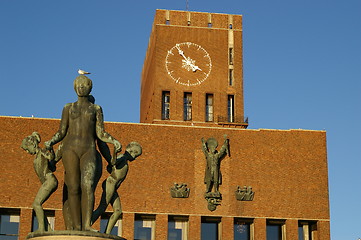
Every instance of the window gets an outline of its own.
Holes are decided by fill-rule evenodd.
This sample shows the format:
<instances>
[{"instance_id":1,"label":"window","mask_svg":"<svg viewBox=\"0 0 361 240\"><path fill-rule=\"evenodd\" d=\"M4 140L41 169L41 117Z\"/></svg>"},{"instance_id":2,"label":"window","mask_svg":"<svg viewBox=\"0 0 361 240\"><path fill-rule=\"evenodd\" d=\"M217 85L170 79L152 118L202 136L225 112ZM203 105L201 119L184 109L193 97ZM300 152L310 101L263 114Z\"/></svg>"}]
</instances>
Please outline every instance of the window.
<instances>
[{"instance_id":1,"label":"window","mask_svg":"<svg viewBox=\"0 0 361 240\"><path fill-rule=\"evenodd\" d=\"M234 220L234 240L253 240L253 220L251 219L243 219L239 218Z\"/></svg>"},{"instance_id":2,"label":"window","mask_svg":"<svg viewBox=\"0 0 361 240\"><path fill-rule=\"evenodd\" d=\"M155 238L155 216L153 215L135 215L134 230L134 240L154 240Z\"/></svg>"},{"instance_id":3,"label":"window","mask_svg":"<svg viewBox=\"0 0 361 240\"><path fill-rule=\"evenodd\" d=\"M100 223L100 231L101 233L105 233L107 228L108 223L111 215L106 213L101 216ZM121 236L122 234L122 219L118 219L110 233L112 235Z\"/></svg>"},{"instance_id":4,"label":"window","mask_svg":"<svg viewBox=\"0 0 361 240\"><path fill-rule=\"evenodd\" d=\"M18 235L20 218L20 212L18 211L1 209L0 212L0 240L16 240L18 239Z\"/></svg>"},{"instance_id":5,"label":"window","mask_svg":"<svg viewBox=\"0 0 361 240\"><path fill-rule=\"evenodd\" d=\"M234 95L228 95L228 122L234 122Z\"/></svg>"},{"instance_id":6,"label":"window","mask_svg":"<svg viewBox=\"0 0 361 240\"><path fill-rule=\"evenodd\" d=\"M212 27L212 23L208 23L208 28L211 28Z\"/></svg>"},{"instance_id":7,"label":"window","mask_svg":"<svg viewBox=\"0 0 361 240\"><path fill-rule=\"evenodd\" d=\"M192 120L192 94L190 93L184 93L184 99L183 97L184 101L183 99L184 105L184 120L187 121Z\"/></svg>"},{"instance_id":8,"label":"window","mask_svg":"<svg viewBox=\"0 0 361 240\"><path fill-rule=\"evenodd\" d=\"M46 211L45 209L44 213L46 217L44 225L46 231L53 230L54 230L55 222L55 212L53 211ZM37 230L39 226L37 218L34 211L33 210L32 227L32 232L33 232Z\"/></svg>"},{"instance_id":9,"label":"window","mask_svg":"<svg viewBox=\"0 0 361 240\"><path fill-rule=\"evenodd\" d=\"M166 25L170 25L170 21L168 20L166 20Z\"/></svg>"},{"instance_id":10,"label":"window","mask_svg":"<svg viewBox=\"0 0 361 240\"><path fill-rule=\"evenodd\" d=\"M162 94L162 120L169 120L170 118L170 92L168 91L163 91Z\"/></svg>"},{"instance_id":11,"label":"window","mask_svg":"<svg viewBox=\"0 0 361 240\"><path fill-rule=\"evenodd\" d=\"M285 222L281 220L269 220L268 219L266 228L267 236L267 240L284 240L285 238Z\"/></svg>"},{"instance_id":12,"label":"window","mask_svg":"<svg viewBox=\"0 0 361 240\"><path fill-rule=\"evenodd\" d=\"M233 65L233 49L231 46L229 49L229 65Z\"/></svg>"},{"instance_id":13,"label":"window","mask_svg":"<svg viewBox=\"0 0 361 240\"><path fill-rule=\"evenodd\" d=\"M317 230L317 223L315 222L303 221L299 221L298 234L298 240L312 240L316 238L314 236Z\"/></svg>"},{"instance_id":14,"label":"window","mask_svg":"<svg viewBox=\"0 0 361 240\"><path fill-rule=\"evenodd\" d=\"M201 240L219 240L220 238L221 233L220 228L220 222L221 222L220 218L204 217L202 217L201 224Z\"/></svg>"},{"instance_id":15,"label":"window","mask_svg":"<svg viewBox=\"0 0 361 240\"><path fill-rule=\"evenodd\" d=\"M233 29L233 25L231 24L229 24L229 29Z\"/></svg>"},{"instance_id":16,"label":"window","mask_svg":"<svg viewBox=\"0 0 361 240\"><path fill-rule=\"evenodd\" d=\"M232 86L233 86L233 69L229 69L229 85Z\"/></svg>"},{"instance_id":17,"label":"window","mask_svg":"<svg viewBox=\"0 0 361 240\"><path fill-rule=\"evenodd\" d=\"M206 116L205 118L206 122L210 122L214 121L213 118L213 94L206 94L206 108L205 113L206 111Z\"/></svg>"},{"instance_id":18,"label":"window","mask_svg":"<svg viewBox=\"0 0 361 240\"><path fill-rule=\"evenodd\" d=\"M187 240L188 238L188 217L180 216L169 216L168 219L168 240Z\"/></svg>"}]
</instances>

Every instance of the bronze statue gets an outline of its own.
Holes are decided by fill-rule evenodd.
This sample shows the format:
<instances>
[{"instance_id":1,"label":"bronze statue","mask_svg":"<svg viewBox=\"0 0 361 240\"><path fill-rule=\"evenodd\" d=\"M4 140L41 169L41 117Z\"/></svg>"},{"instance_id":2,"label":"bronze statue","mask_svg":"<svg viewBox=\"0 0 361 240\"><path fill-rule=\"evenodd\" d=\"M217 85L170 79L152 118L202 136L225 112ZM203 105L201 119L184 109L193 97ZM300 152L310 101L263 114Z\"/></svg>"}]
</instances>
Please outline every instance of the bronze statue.
<instances>
[{"instance_id":1,"label":"bronze statue","mask_svg":"<svg viewBox=\"0 0 361 240\"><path fill-rule=\"evenodd\" d=\"M110 218L107 225L105 233L110 234L110 233L119 217L120 217L122 212L120 198L117 192L117 190L125 179L129 168L128 161L132 161L142 154L142 148L140 144L136 142L132 142L127 145L125 153L119 155L116 160L114 153L112 160L108 164L107 170L111 174L102 184L103 191L100 203L98 207L94 212L92 218L92 223L94 223L105 211L109 203L113 206L113 213Z\"/></svg>"},{"instance_id":2,"label":"bronze statue","mask_svg":"<svg viewBox=\"0 0 361 240\"><path fill-rule=\"evenodd\" d=\"M96 152L97 155L96 160L97 158L94 179L93 189L95 192L95 189L101 177L102 173L102 156L109 162L111 158L109 148L106 143L103 142L98 139L96 140L99 151ZM68 193L67 186L64 182L63 191L63 214L66 230L71 230L73 225L70 212L68 198ZM49 165L52 166L56 164L62 157L62 149L63 144L61 143L55 153L55 159L51 161L50 161ZM94 98L89 98L90 99L94 104Z\"/></svg>"},{"instance_id":3,"label":"bronze statue","mask_svg":"<svg viewBox=\"0 0 361 240\"><path fill-rule=\"evenodd\" d=\"M73 103L66 104L63 110L59 129L51 139L45 143L46 148L50 150L54 144L62 141L62 158L65 171L65 175L64 179L67 187L69 211L72 221L71 230L95 231L91 226L91 217L94 205L94 187L97 161L96 138L104 142L113 144L116 152L121 151L121 144L114 138L104 130L104 126L102 108L98 105L94 104L89 100L89 96L92 89L92 81L84 75L79 75L74 81L74 89L79 99Z\"/></svg>"},{"instance_id":4,"label":"bronze statue","mask_svg":"<svg viewBox=\"0 0 361 240\"><path fill-rule=\"evenodd\" d=\"M37 175L42 184L36 196L32 205L38 221L38 230L35 232L43 232L47 230L51 230L48 222L43 210L42 205L50 196L57 188L58 184L58 180L49 168L49 161L54 159L54 153L52 150L48 151L44 149L42 149L37 145L41 142L40 136L37 132L33 132L32 135L26 137L22 140L21 148L30 154L35 155L34 164L34 168Z\"/></svg>"},{"instance_id":5,"label":"bronze statue","mask_svg":"<svg viewBox=\"0 0 361 240\"><path fill-rule=\"evenodd\" d=\"M202 143L202 149L206 157L206 167L204 181L206 185L206 193L212 192L213 187L215 192L219 192L219 186L222 182L222 177L220 169L220 162L225 156L228 151L228 146L229 140L227 139L227 135L224 135L224 142L219 152L216 150L218 143L215 138L209 138L205 143L204 138L201 139Z\"/></svg>"},{"instance_id":6,"label":"bronze statue","mask_svg":"<svg viewBox=\"0 0 361 240\"><path fill-rule=\"evenodd\" d=\"M219 142L214 138L210 138L205 141L204 138L201 139L202 143L202 148L204 153L206 157L206 167L204 181L206 185L206 191L204 196L207 201L209 210L212 211L216 210L216 207L221 204L222 195L219 191L219 186L222 182L222 177L220 169L220 165L221 161L229 151L229 140L227 139L227 135L224 135L224 142L219 152L216 150ZM214 191L211 190L214 188Z\"/></svg>"}]
</instances>

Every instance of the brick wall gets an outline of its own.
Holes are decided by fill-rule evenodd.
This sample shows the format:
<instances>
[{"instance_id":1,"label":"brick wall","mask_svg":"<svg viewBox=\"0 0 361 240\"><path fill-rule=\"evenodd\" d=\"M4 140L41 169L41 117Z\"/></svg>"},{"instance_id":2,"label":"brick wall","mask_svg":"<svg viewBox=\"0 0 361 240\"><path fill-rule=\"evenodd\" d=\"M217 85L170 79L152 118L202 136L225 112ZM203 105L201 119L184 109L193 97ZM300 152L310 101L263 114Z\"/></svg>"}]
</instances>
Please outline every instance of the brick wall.
<instances>
[{"instance_id":1,"label":"brick wall","mask_svg":"<svg viewBox=\"0 0 361 240\"><path fill-rule=\"evenodd\" d=\"M253 130L145 124L113 123L105 123L106 130L120 141L124 148L130 141L138 141L143 147L143 155L131 163L127 178L119 189L124 213L124 233L131 239L133 233L131 217L136 213L178 215L190 215L190 232L198 235L200 230L193 227L199 223L196 216L241 217L258 219L255 223L256 239L262 239L264 229L259 229L264 219L302 219L319 221L318 226L319 239L329 239L329 212L326 143L326 133L322 131L294 130ZM42 138L41 146L58 130L59 120L49 119L5 117L0 117L0 159L2 170L0 177L0 208L20 208L25 214L27 221L32 217L28 213L40 184L33 169L33 157L20 148L22 139L37 130ZM201 149L201 138L215 137L222 145L224 133L230 140L230 156L225 157L221 164L223 182L219 189L223 196L222 203L213 213L207 209L207 203L203 196L205 189L204 179L205 158ZM44 205L44 208L56 210L56 219L61 218L61 202L63 179L63 169L61 161L55 173L59 181L59 188ZM237 201L234 193L238 185L252 186L255 196L253 202ZM171 198L170 190L174 182L187 183L190 190L189 198L181 199ZM21 220L21 234L29 230L29 224ZM100 199L101 189L99 185L96 194L96 203ZM165 222L166 217L157 216L157 221ZM289 230L288 234L294 236L296 230ZM295 226L295 222L289 221L288 225ZM103 169L103 179L108 176ZM157 231L157 236L164 236Z\"/></svg>"}]
</instances>

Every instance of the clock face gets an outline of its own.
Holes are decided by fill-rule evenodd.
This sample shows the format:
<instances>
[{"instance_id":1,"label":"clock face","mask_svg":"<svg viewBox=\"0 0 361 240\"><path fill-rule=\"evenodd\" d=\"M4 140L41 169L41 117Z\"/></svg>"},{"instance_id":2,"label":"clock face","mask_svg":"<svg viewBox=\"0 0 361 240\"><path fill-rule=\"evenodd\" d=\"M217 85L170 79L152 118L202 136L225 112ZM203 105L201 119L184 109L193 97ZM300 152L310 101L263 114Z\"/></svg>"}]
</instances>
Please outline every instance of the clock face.
<instances>
[{"instance_id":1,"label":"clock face","mask_svg":"<svg viewBox=\"0 0 361 240\"><path fill-rule=\"evenodd\" d=\"M211 71L212 65L210 56L204 48L197 44L189 42L185 42L183 43L178 43L168 51L166 58L166 69L168 74L176 83L188 86L192 86L200 84L207 79Z\"/></svg>"}]
</instances>

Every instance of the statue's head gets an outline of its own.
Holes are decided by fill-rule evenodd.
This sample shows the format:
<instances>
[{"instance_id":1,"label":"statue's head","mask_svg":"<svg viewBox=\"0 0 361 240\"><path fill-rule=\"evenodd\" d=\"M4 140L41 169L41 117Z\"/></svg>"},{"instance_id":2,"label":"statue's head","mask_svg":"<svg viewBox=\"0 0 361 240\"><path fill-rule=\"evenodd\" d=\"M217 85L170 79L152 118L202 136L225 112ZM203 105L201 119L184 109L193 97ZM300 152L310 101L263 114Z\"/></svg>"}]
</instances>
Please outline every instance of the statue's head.
<instances>
[{"instance_id":1,"label":"statue's head","mask_svg":"<svg viewBox=\"0 0 361 240\"><path fill-rule=\"evenodd\" d=\"M73 86L74 84L74 89L78 96L83 97L85 97L89 95L92 89L92 83L91 79L90 79L84 75L79 75L74 81Z\"/></svg>"},{"instance_id":2,"label":"statue's head","mask_svg":"<svg viewBox=\"0 0 361 240\"><path fill-rule=\"evenodd\" d=\"M26 151L31 154L35 154L38 147L38 145L40 142L41 141L40 136L37 132L33 132L30 136L25 137L22 141L21 148L25 150Z\"/></svg>"},{"instance_id":3,"label":"statue's head","mask_svg":"<svg viewBox=\"0 0 361 240\"><path fill-rule=\"evenodd\" d=\"M132 156L133 160L135 159L142 154L142 148L140 144L136 142L132 142L128 144L126 148L126 152L127 152Z\"/></svg>"},{"instance_id":4,"label":"statue's head","mask_svg":"<svg viewBox=\"0 0 361 240\"><path fill-rule=\"evenodd\" d=\"M206 144L207 142L207 146L210 152L214 153L215 152L218 145L218 143L216 139L214 138L208 138Z\"/></svg>"}]
</instances>

